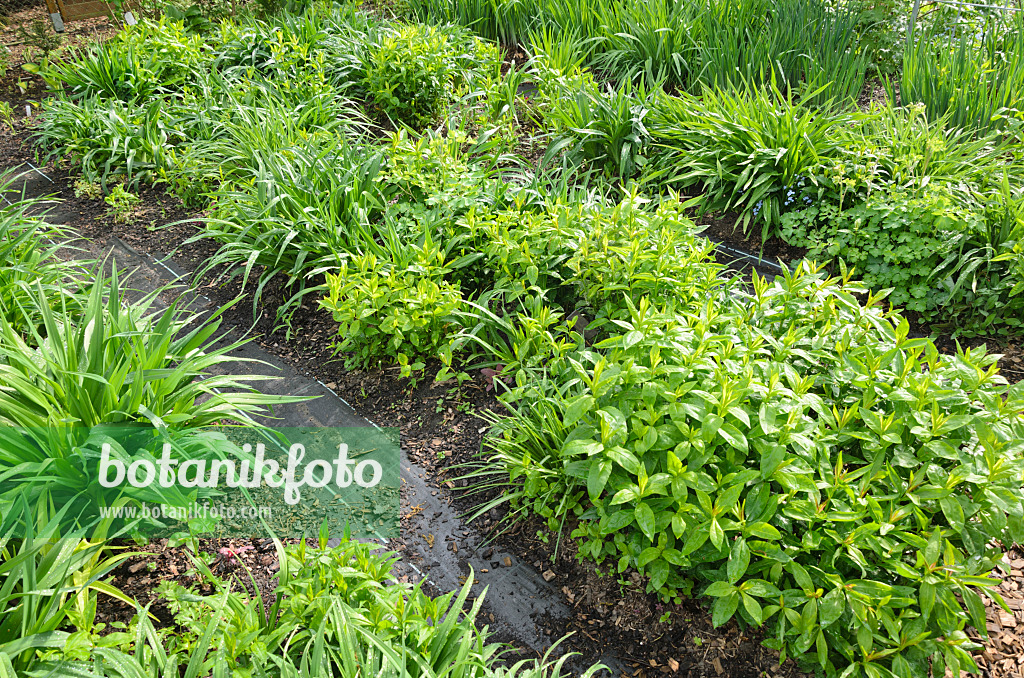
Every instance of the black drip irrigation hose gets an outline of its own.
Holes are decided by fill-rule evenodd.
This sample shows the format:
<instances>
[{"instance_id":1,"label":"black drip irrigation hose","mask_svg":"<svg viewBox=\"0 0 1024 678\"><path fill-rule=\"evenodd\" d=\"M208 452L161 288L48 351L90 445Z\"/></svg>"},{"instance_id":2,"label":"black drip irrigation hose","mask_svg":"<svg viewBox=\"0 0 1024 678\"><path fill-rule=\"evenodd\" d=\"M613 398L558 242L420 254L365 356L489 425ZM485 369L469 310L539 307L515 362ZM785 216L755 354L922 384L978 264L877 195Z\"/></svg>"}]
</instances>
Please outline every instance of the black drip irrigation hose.
<instances>
[{"instance_id":1,"label":"black drip irrigation hose","mask_svg":"<svg viewBox=\"0 0 1024 678\"><path fill-rule=\"evenodd\" d=\"M775 274L781 274L785 271L781 264L767 260L758 255L724 244L724 242L704 235L704 237L714 244L717 252L722 252L730 256L734 257L734 261L741 261L754 268L770 271Z\"/></svg>"}]
</instances>

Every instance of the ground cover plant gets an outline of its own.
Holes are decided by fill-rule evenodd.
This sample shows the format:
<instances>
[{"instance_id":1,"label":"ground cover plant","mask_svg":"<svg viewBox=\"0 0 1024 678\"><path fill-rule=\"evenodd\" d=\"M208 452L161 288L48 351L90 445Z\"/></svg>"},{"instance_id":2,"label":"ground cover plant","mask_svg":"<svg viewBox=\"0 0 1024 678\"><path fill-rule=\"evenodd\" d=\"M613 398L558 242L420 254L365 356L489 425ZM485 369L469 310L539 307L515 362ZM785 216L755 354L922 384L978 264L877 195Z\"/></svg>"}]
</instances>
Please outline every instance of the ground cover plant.
<instances>
[{"instance_id":1,"label":"ground cover plant","mask_svg":"<svg viewBox=\"0 0 1024 678\"><path fill-rule=\"evenodd\" d=\"M350 369L391 369L418 380L436 360L441 381L484 367L502 402L470 480L565 539L608 574L638 573L647 591L668 603L689 595L706 600L716 627L733 620L764 629L769 646L827 675L914 678L975 669L968 627L985 634L984 594L1001 603L990 576L1007 545L1024 540L1024 393L1001 377L985 346L943 354L888 303L965 334L1017 333L1023 306L1020 146L1014 110L992 113L965 94L948 102L920 88L903 101L857 106L869 60L863 7L832 8L810 0L561 4L413 0L408 9L421 23L326 3L194 29L166 18L129 28L104 45L43 69L55 93L44 105L35 137L49 158L73 164L114 203L139 185L161 185L207 213L197 238L218 245L204 270L239 276L259 312L270 290L281 298L277 320L290 337L296 310L318 304L338 323L335 351ZM471 676L494 674L497 651L460 611L469 588L436 601L407 586L385 586L391 562L347 541L335 550L284 551L273 616L236 586L210 579L212 594L166 586L160 593L176 613L177 632L153 629L143 614L107 647L87 625L72 652L37 655L18 646L19 663L89 660L99 676L124 666L197 675L224 661L270 675L354 673L348 654L362 652L376 672L435 675L444 665ZM0 367L36 387L43 412L0 405L0 416L50 417L45 406L92 424L121 418L242 416L255 400L197 401L195 381L166 377L143 395L126 376L136 368L103 347L127 334L138 338L138 360L172 361L186 378L226 357L191 353L216 331L210 326L173 344L186 317L126 311L103 277L96 286L66 296L14 281L20 328L1 320L9 350ZM805 262L745 285L725 270L691 216L736 213L738 227L802 246L832 269ZM1012 82L1014 34L997 44L983 39L993 83ZM78 348L111 387L96 395L77 382ZM908 65L945 61L910 41L900 76L909 83ZM526 47L529 62L504 66L495 38ZM523 133L551 140L536 158L516 157ZM46 251L19 260L37 267ZM30 226L8 228L14 243ZM537 664L511 670L544 673Z\"/></svg>"}]
</instances>

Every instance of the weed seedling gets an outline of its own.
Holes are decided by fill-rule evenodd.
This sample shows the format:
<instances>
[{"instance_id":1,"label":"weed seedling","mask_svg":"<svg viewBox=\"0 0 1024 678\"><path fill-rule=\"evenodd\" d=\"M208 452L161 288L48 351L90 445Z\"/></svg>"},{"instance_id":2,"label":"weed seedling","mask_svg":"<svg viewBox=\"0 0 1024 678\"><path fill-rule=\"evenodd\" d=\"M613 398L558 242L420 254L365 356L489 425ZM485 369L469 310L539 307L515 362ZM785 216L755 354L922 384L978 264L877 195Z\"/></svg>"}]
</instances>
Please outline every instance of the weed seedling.
<instances>
[{"instance_id":1,"label":"weed seedling","mask_svg":"<svg viewBox=\"0 0 1024 678\"><path fill-rule=\"evenodd\" d=\"M74 184L74 194L76 198L92 199L94 200L102 197L102 188L100 184L96 182L91 182L84 179L77 179Z\"/></svg>"},{"instance_id":2,"label":"weed seedling","mask_svg":"<svg viewBox=\"0 0 1024 678\"><path fill-rule=\"evenodd\" d=\"M108 206L107 215L113 218L116 223L130 223L134 219L135 207L141 202L138 196L124 189L122 185L116 185L104 199Z\"/></svg>"},{"instance_id":3,"label":"weed seedling","mask_svg":"<svg viewBox=\"0 0 1024 678\"><path fill-rule=\"evenodd\" d=\"M5 126L9 128L13 131L14 127L13 109L8 102L0 102L0 126ZM1 67L0 71L2 71Z\"/></svg>"}]
</instances>

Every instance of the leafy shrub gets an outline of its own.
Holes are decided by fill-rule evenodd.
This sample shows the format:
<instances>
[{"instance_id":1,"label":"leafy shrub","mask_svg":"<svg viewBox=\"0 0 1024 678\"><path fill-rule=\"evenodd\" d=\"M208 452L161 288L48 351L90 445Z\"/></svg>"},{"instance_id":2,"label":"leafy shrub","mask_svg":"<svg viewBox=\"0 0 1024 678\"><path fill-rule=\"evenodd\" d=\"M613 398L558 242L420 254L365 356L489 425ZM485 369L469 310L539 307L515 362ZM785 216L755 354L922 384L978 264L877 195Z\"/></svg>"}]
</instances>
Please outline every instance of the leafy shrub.
<instances>
[{"instance_id":1,"label":"leafy shrub","mask_svg":"<svg viewBox=\"0 0 1024 678\"><path fill-rule=\"evenodd\" d=\"M762 223L762 239L774 233L784 209L784 190L795 183L798 177L811 175L823 160L838 156L844 147L845 130L858 119L858 115L816 110L805 101L782 96L775 87L741 92L725 92L706 90L700 98L689 95L658 98L646 120L655 144L667 150L657 169L649 173L648 178L664 181L683 188L694 186L705 193L701 207L702 211L734 210L742 213L741 223L745 229L754 217Z\"/></svg>"},{"instance_id":2,"label":"leafy shrub","mask_svg":"<svg viewBox=\"0 0 1024 678\"><path fill-rule=\"evenodd\" d=\"M493 64L497 58L495 48L485 48L482 42L475 42L455 27L438 27L418 25L400 25L393 28L382 28L367 49L364 86L370 98L388 117L405 124L421 127L433 121L453 95L455 87L472 74L462 72L478 64Z\"/></svg>"},{"instance_id":3,"label":"leafy shrub","mask_svg":"<svg viewBox=\"0 0 1024 678\"><path fill-rule=\"evenodd\" d=\"M787 242L808 249L808 257L817 260L841 260L854 267L866 285L875 290L892 288L891 301L912 311L927 311L937 306L940 296L930 283L933 272L952 252L959 252L969 236L983 228L983 217L975 212L973 205L962 203L944 184L930 183L918 190L893 189L889 192L877 191L870 193L865 200L844 210L829 202L783 214L779 237Z\"/></svg>"},{"instance_id":4,"label":"leafy shrub","mask_svg":"<svg viewBox=\"0 0 1024 678\"><path fill-rule=\"evenodd\" d=\"M133 50L137 57L144 54L157 72L161 87L173 91L178 91L192 84L196 78L208 71L212 55L211 45L214 41L208 37L196 34L197 23L201 21L201 15L195 14L196 5L192 6L186 14L186 20L173 19L169 14L154 21L150 20L143 21L133 26L125 26L109 44L118 48Z\"/></svg>"},{"instance_id":5,"label":"leafy shrub","mask_svg":"<svg viewBox=\"0 0 1024 678\"><path fill-rule=\"evenodd\" d=\"M400 243L391 242L392 251L399 250L395 261L381 261L373 254L356 256L342 264L337 274L327 274L327 297L319 303L332 313L342 338L335 347L338 352L350 353L345 365L364 367L393 361L401 365L403 377L422 369L425 359L437 355L447 343L454 329L453 315L463 302L459 288L443 279L450 272L442 251L428 241L421 247L413 247L403 252Z\"/></svg>"},{"instance_id":6,"label":"leafy shrub","mask_svg":"<svg viewBox=\"0 0 1024 678\"><path fill-rule=\"evenodd\" d=\"M909 14L908 5L904 0L855 0L850 4L858 20L857 30L859 47L867 57L869 70L879 77L891 76L899 71L902 63Z\"/></svg>"},{"instance_id":7,"label":"leafy shrub","mask_svg":"<svg viewBox=\"0 0 1024 678\"><path fill-rule=\"evenodd\" d=\"M876 297L862 307L851 294L859 288L800 269L770 283L756 277L749 297L738 290L707 296L694 312L662 314L644 298L627 302L631 315L614 334L593 346L555 355L521 375L505 398L517 411L488 441L496 467L504 468L516 487L502 498L526 502L555 528L569 520L583 557L611 560L613 569L637 568L649 577L649 589L668 597L693 588L714 599L713 620L719 626L735 615L754 625L769 624L769 644L787 654L818 662L830 673L848 666L849 675L926 675L929 662L956 670L973 668L964 626L969 623L984 634L984 607L974 588L996 584L986 576L1002 555L991 539L1011 541L1021 538L1021 390L1007 387L982 349L942 357L927 339L909 339L907 321L875 309Z\"/></svg>"},{"instance_id":8,"label":"leafy shrub","mask_svg":"<svg viewBox=\"0 0 1024 678\"><path fill-rule=\"evenodd\" d=\"M721 284L717 275L720 269L708 262L713 246L706 240L693 237L696 227L684 214L685 205L673 200L664 201L654 212L644 209L645 200L635 194L609 209L593 210L586 221L576 224L576 237L567 243L573 252L564 265L571 272L566 282L574 286L596 319L617 323L630 317L626 300L644 297L660 308L676 310L679 302L692 309L697 294L684 300L678 290L702 290L701 294L709 294Z\"/></svg>"},{"instance_id":9,"label":"leafy shrub","mask_svg":"<svg viewBox=\"0 0 1024 678\"><path fill-rule=\"evenodd\" d=\"M382 183L386 184L388 193L394 196L394 204L389 207L389 214L418 223L414 229L433 224L435 230L446 222L450 223L474 206L506 204L508 187L502 182L496 181L495 158L489 156L487 145L478 143L462 131L449 130L444 137L429 130L415 138L402 130L391 135L387 149L387 162L382 172ZM458 237L457 229L447 229L444 235L448 237Z\"/></svg>"}]
</instances>

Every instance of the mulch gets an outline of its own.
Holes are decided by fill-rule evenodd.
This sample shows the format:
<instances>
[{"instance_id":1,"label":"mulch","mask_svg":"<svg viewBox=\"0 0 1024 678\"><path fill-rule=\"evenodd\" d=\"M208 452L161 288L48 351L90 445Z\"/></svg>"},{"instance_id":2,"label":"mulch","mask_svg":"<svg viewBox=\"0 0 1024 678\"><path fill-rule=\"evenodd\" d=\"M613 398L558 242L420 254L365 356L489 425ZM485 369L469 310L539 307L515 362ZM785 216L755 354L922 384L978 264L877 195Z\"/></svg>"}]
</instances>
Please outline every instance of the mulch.
<instances>
[{"instance_id":1,"label":"mulch","mask_svg":"<svg viewBox=\"0 0 1024 678\"><path fill-rule=\"evenodd\" d=\"M995 570L993 577L1001 580L997 590L1012 612L1007 612L987 597L983 597L986 607L987 618L986 629L989 638L983 639L975 629L968 630L970 637L985 647L974 655L983 676L1014 678L1024 678L1024 549L1014 546L1006 554L1002 570Z\"/></svg>"}]
</instances>

